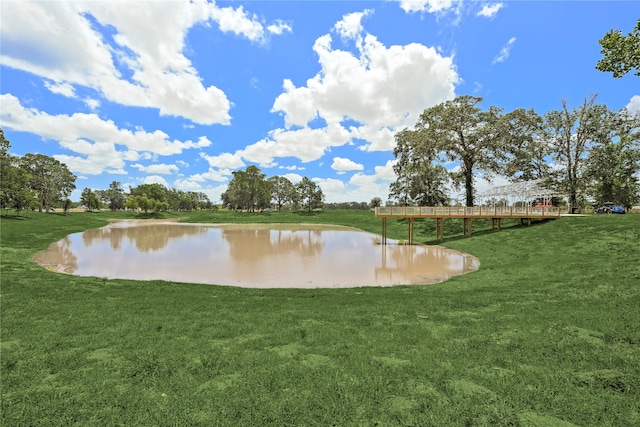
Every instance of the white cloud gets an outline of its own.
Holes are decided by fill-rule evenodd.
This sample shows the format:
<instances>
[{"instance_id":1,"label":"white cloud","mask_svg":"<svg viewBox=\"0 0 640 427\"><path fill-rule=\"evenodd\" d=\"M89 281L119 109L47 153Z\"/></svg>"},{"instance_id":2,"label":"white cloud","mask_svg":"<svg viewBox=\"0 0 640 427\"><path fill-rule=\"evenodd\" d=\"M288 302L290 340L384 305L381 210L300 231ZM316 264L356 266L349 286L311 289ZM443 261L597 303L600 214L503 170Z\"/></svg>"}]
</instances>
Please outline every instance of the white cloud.
<instances>
[{"instance_id":1,"label":"white cloud","mask_svg":"<svg viewBox=\"0 0 640 427\"><path fill-rule=\"evenodd\" d=\"M498 55L494 58L493 63L494 64L500 62L502 62L508 58L510 54L510 52L516 40L516 37L512 37L503 47Z\"/></svg>"},{"instance_id":2,"label":"white cloud","mask_svg":"<svg viewBox=\"0 0 640 427\"><path fill-rule=\"evenodd\" d=\"M45 87L53 93L62 95L67 97L74 98L76 97L75 90L73 86L67 83L56 83L45 81L44 83Z\"/></svg>"},{"instance_id":3,"label":"white cloud","mask_svg":"<svg viewBox=\"0 0 640 427\"><path fill-rule=\"evenodd\" d=\"M131 167L135 168L142 172L154 174L165 175L169 175L177 173L179 169L176 165L170 164L154 164L145 166L141 164L132 164Z\"/></svg>"},{"instance_id":4,"label":"white cloud","mask_svg":"<svg viewBox=\"0 0 640 427\"><path fill-rule=\"evenodd\" d=\"M166 180L162 177L157 175L151 175L144 177L142 181L143 183L144 184L153 184L155 183L160 184L168 188L170 187Z\"/></svg>"},{"instance_id":5,"label":"white cloud","mask_svg":"<svg viewBox=\"0 0 640 427\"><path fill-rule=\"evenodd\" d=\"M276 35L280 35L286 32L291 33L293 32L291 25L280 20L275 20L277 21L273 24L267 26L267 30L271 33Z\"/></svg>"},{"instance_id":6,"label":"white cloud","mask_svg":"<svg viewBox=\"0 0 640 427\"><path fill-rule=\"evenodd\" d=\"M370 151L385 151L392 150L395 146L395 127L362 125L363 126L355 127L356 126L350 128L352 137L364 140L368 142L367 144L360 147L361 150ZM407 127L410 123L406 123Z\"/></svg>"},{"instance_id":7,"label":"white cloud","mask_svg":"<svg viewBox=\"0 0 640 427\"><path fill-rule=\"evenodd\" d=\"M264 41L264 27L255 16L249 16L241 6L237 8L219 8L216 4L203 1L183 2L3 2L0 18L0 35L3 44L0 61L4 65L32 73L48 80L45 84L52 92L74 97L76 85L95 89L108 100L122 105L155 108L163 115L184 117L199 124L230 123L230 102L224 92L215 86L205 87L200 76L184 53L186 32L197 23L215 21L222 31L236 34L258 42ZM113 26L116 32L112 41L96 29L100 26ZM123 76L121 68L132 77L128 79Z\"/></svg>"},{"instance_id":8,"label":"white cloud","mask_svg":"<svg viewBox=\"0 0 640 427\"><path fill-rule=\"evenodd\" d=\"M341 38L346 39L351 39L355 40L360 39L361 34L363 31L363 27L361 22L364 17L373 13L373 10L368 9L361 12L356 12L344 15L342 19L335 24L334 28Z\"/></svg>"},{"instance_id":9,"label":"white cloud","mask_svg":"<svg viewBox=\"0 0 640 427\"><path fill-rule=\"evenodd\" d=\"M629 113L634 114L640 114L640 95L634 95L630 100L630 101L625 107Z\"/></svg>"},{"instance_id":10,"label":"white cloud","mask_svg":"<svg viewBox=\"0 0 640 427\"><path fill-rule=\"evenodd\" d=\"M97 175L106 172L112 174L128 174L123 168L125 163L121 155L114 151L101 155L95 154L88 157L73 156L60 154L54 155L54 158L67 166L73 173L81 173L89 175Z\"/></svg>"},{"instance_id":11,"label":"white cloud","mask_svg":"<svg viewBox=\"0 0 640 427\"><path fill-rule=\"evenodd\" d=\"M206 172L192 175L187 177L176 179L174 183L175 188L185 191L198 191L203 192L208 195L208 196L213 203L220 200L220 195L227 189L229 181L232 175L232 170L227 168L218 169L211 167ZM212 187L209 182L222 183L222 184Z\"/></svg>"},{"instance_id":12,"label":"white cloud","mask_svg":"<svg viewBox=\"0 0 640 427\"><path fill-rule=\"evenodd\" d=\"M291 170L289 171L298 170L304 170L307 168L296 165L292 165L290 166L279 166L280 169Z\"/></svg>"},{"instance_id":13,"label":"white cloud","mask_svg":"<svg viewBox=\"0 0 640 427\"><path fill-rule=\"evenodd\" d=\"M325 35L317 39L314 45L322 69L316 76L308 80L306 87L295 88L290 81L285 81L283 94L279 95L274 103L273 110L281 112L285 115L285 127L304 126L318 116L328 123L338 123L348 118L363 124L378 126L389 126L406 123L410 116L411 125L423 109L452 98L454 94L454 86L459 79L450 58L440 56L435 49L414 43L404 46L385 47L372 35L365 36L359 57L341 50L332 50L330 35Z\"/></svg>"},{"instance_id":14,"label":"white cloud","mask_svg":"<svg viewBox=\"0 0 640 427\"><path fill-rule=\"evenodd\" d=\"M407 13L416 12L427 12L432 13L446 10L451 8L454 3L460 0L398 0L402 9Z\"/></svg>"},{"instance_id":15,"label":"white cloud","mask_svg":"<svg viewBox=\"0 0 640 427\"><path fill-rule=\"evenodd\" d=\"M332 48L332 39L330 33L317 38L313 48L319 59L320 71L306 82L306 86L296 87L290 79L284 79L283 92L276 99L271 111L283 114L285 129L274 129L269 136L244 150L242 158L262 164L269 164L276 157L296 157L305 162L318 159L331 147L344 145L356 138L366 141L363 150L390 150L394 147L393 133L398 127L412 126L424 109L453 98L455 94L455 85L459 80L452 58L440 55L435 48L414 43L403 46L394 45L387 47L370 34L365 34L360 21L369 11L347 15L335 25L334 30L346 39L354 39L357 53ZM326 122L326 127L310 129L309 124L318 117ZM346 120L351 121L348 131L340 124Z\"/></svg>"},{"instance_id":16,"label":"white cloud","mask_svg":"<svg viewBox=\"0 0 640 427\"><path fill-rule=\"evenodd\" d=\"M149 133L142 129L131 130L118 128L112 120L103 120L96 114L75 113L71 115L52 115L33 109L25 108L16 97L10 94L0 94L1 108L0 121L4 127L19 131L32 133L46 139L58 141L61 147L81 156L65 155L58 156L75 172L95 175L105 171L112 173L123 173L125 161L138 161L141 157L150 158L159 155L165 156L179 154L187 149L208 147L211 143L204 135L196 141L186 141L170 140L167 134L158 130Z\"/></svg>"},{"instance_id":17,"label":"white cloud","mask_svg":"<svg viewBox=\"0 0 640 427\"><path fill-rule=\"evenodd\" d=\"M187 179L177 179L174 183L174 187L180 190L185 191L199 191L203 188L201 184L198 182L193 180Z\"/></svg>"},{"instance_id":18,"label":"white cloud","mask_svg":"<svg viewBox=\"0 0 640 427\"><path fill-rule=\"evenodd\" d=\"M224 153L216 156L211 156L204 153L200 153L200 156L206 160L211 167L220 168L227 168L234 169L246 166L239 154Z\"/></svg>"},{"instance_id":19,"label":"white cloud","mask_svg":"<svg viewBox=\"0 0 640 427\"><path fill-rule=\"evenodd\" d=\"M349 132L337 123L324 128L311 129L307 127L295 130L277 129L270 132L268 137L238 152L246 160L257 163L265 167L273 166L274 157L295 157L304 162L309 162L321 158L329 147L345 145L350 139Z\"/></svg>"},{"instance_id":20,"label":"white cloud","mask_svg":"<svg viewBox=\"0 0 640 427\"><path fill-rule=\"evenodd\" d=\"M173 187L180 190L185 191L192 191L205 193L211 202L215 204L219 204L221 200L221 194L227 190L228 186L227 184L223 184L216 186L208 186L201 183L205 181L195 181L188 179L179 179L174 182Z\"/></svg>"},{"instance_id":21,"label":"white cloud","mask_svg":"<svg viewBox=\"0 0 640 427\"><path fill-rule=\"evenodd\" d=\"M219 8L212 4L210 11L211 16L218 24L221 30L225 32L232 32L237 35L242 35L254 41L261 41L264 37L264 29L262 25L255 16L249 17L241 5L236 9L229 7Z\"/></svg>"},{"instance_id":22,"label":"white cloud","mask_svg":"<svg viewBox=\"0 0 640 427\"><path fill-rule=\"evenodd\" d=\"M213 181L218 182L227 182L232 174L231 170L227 168L220 169L214 168L209 168L207 172L199 174L192 175L184 180L186 180L197 182Z\"/></svg>"},{"instance_id":23,"label":"white cloud","mask_svg":"<svg viewBox=\"0 0 640 427\"><path fill-rule=\"evenodd\" d=\"M282 175L282 176L286 178L294 184L295 184L299 183L302 179L303 178L301 175L294 173L289 173Z\"/></svg>"},{"instance_id":24,"label":"white cloud","mask_svg":"<svg viewBox=\"0 0 640 427\"><path fill-rule=\"evenodd\" d=\"M375 174L378 178L378 179L383 180L389 182L396 180L396 175L394 171L393 166L396 164L397 160L389 160L385 165L381 166L377 166L374 168Z\"/></svg>"},{"instance_id":25,"label":"white cloud","mask_svg":"<svg viewBox=\"0 0 640 427\"><path fill-rule=\"evenodd\" d=\"M217 204L221 203L221 194L227 190L228 186L229 185L223 184L218 186L212 187L206 187L202 188L198 191L204 192L209 198L212 203Z\"/></svg>"},{"instance_id":26,"label":"white cloud","mask_svg":"<svg viewBox=\"0 0 640 427\"><path fill-rule=\"evenodd\" d=\"M83 101L92 111L96 110L101 105L100 101L92 98L85 98Z\"/></svg>"},{"instance_id":27,"label":"white cloud","mask_svg":"<svg viewBox=\"0 0 640 427\"><path fill-rule=\"evenodd\" d=\"M334 157L332 162L331 168L341 174L348 172L348 171L363 170L364 166L353 161L349 159L340 157Z\"/></svg>"},{"instance_id":28,"label":"white cloud","mask_svg":"<svg viewBox=\"0 0 640 427\"><path fill-rule=\"evenodd\" d=\"M321 187L326 197L326 201L337 202L362 201L368 202L375 197L380 197L383 201L387 199L389 192L389 184L396 179L393 167L395 160L390 160L384 165L374 167L374 174L368 174L361 172L357 172L346 182L336 179L331 178L327 179L314 179Z\"/></svg>"},{"instance_id":29,"label":"white cloud","mask_svg":"<svg viewBox=\"0 0 640 427\"><path fill-rule=\"evenodd\" d=\"M477 16L481 16L489 18L494 18L497 13L503 6L503 3L495 3L493 4L485 4L482 8L477 14Z\"/></svg>"}]
</instances>

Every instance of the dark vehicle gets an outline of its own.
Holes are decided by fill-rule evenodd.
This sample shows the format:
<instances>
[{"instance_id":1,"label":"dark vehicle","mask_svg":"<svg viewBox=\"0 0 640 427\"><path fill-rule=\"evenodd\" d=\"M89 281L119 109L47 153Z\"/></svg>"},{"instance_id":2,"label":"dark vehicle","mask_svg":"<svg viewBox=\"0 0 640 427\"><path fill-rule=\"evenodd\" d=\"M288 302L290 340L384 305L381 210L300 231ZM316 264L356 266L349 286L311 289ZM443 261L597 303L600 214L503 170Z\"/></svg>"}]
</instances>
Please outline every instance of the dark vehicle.
<instances>
[{"instance_id":1,"label":"dark vehicle","mask_svg":"<svg viewBox=\"0 0 640 427\"><path fill-rule=\"evenodd\" d=\"M613 202L605 202L603 206L601 206L596 209L594 207L594 213L599 214L609 214L613 213L618 214L622 214L626 213L624 207L620 205L616 205L615 206Z\"/></svg>"},{"instance_id":2,"label":"dark vehicle","mask_svg":"<svg viewBox=\"0 0 640 427\"><path fill-rule=\"evenodd\" d=\"M618 214L625 214L625 210L623 206L618 205L613 207L611 213Z\"/></svg>"}]
</instances>

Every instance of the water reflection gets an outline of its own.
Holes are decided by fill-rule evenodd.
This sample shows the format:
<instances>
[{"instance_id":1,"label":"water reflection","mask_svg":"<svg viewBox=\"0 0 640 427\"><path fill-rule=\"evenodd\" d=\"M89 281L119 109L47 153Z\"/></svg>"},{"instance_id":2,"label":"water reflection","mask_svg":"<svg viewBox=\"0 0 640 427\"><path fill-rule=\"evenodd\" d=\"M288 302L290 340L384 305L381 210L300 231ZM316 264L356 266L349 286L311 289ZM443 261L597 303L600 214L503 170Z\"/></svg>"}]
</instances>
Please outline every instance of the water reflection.
<instances>
[{"instance_id":1,"label":"water reflection","mask_svg":"<svg viewBox=\"0 0 640 427\"><path fill-rule=\"evenodd\" d=\"M435 246L408 246L395 244L381 245L379 236L354 229L334 226L296 225L202 225L127 221L112 224L104 228L71 235L51 245L46 251L36 255L36 262L59 271L79 275L143 280L159 279L172 281L266 288L295 288L381 286L404 284L435 283L478 268L478 260L466 254Z\"/></svg>"}]
</instances>

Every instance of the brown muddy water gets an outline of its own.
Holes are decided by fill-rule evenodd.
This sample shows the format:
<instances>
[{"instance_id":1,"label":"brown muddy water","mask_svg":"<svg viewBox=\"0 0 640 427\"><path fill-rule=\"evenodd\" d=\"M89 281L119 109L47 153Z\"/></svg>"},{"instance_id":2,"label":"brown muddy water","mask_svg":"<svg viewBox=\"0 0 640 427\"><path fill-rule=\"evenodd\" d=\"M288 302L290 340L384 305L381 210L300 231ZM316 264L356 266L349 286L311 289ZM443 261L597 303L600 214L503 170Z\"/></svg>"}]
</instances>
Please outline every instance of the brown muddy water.
<instances>
[{"instance_id":1,"label":"brown muddy water","mask_svg":"<svg viewBox=\"0 0 640 427\"><path fill-rule=\"evenodd\" d=\"M141 280L161 280L258 288L335 288L439 283L453 276L476 270L479 265L478 259L470 255L437 246L403 245L388 238L388 245L381 245L381 236L351 228L326 225L256 224L183 224L168 222L118 221L102 228L69 235L35 256L34 260L49 269L74 275Z\"/></svg>"}]
</instances>

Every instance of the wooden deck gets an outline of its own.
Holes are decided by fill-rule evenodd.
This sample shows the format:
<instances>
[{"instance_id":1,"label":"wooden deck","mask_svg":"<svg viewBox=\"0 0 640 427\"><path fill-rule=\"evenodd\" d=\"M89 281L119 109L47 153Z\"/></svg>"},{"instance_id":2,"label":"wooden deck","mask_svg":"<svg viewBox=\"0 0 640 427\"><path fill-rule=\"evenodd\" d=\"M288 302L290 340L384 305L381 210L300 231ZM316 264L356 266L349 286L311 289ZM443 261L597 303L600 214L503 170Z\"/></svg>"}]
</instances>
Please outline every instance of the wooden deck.
<instances>
[{"instance_id":1,"label":"wooden deck","mask_svg":"<svg viewBox=\"0 0 640 427\"><path fill-rule=\"evenodd\" d=\"M382 218L382 230L383 244L386 244L386 218L409 218L409 244L413 244L413 223L415 218L436 218L436 240L444 240L444 218L463 218L463 234L471 237L472 229L472 220L478 218L492 219L492 229L500 229L500 220L504 218L515 218L530 225L532 219L555 219L560 217L560 207L535 207L530 206L518 207L487 207L483 206L467 207L454 206L450 207L440 206L432 207L376 207L375 212L376 217Z\"/></svg>"}]
</instances>

